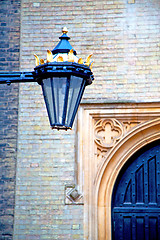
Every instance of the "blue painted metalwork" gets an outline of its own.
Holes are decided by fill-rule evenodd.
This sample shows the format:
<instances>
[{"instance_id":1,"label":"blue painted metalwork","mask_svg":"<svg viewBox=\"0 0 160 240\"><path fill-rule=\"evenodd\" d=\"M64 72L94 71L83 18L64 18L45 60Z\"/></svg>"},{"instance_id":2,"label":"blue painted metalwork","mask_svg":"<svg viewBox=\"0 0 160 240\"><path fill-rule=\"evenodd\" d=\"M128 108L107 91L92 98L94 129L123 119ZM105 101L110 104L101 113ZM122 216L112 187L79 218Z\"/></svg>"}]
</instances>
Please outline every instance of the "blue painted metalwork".
<instances>
[{"instance_id":1,"label":"blue painted metalwork","mask_svg":"<svg viewBox=\"0 0 160 240\"><path fill-rule=\"evenodd\" d=\"M0 84L5 84L10 85L11 83L22 82L36 82L38 81L34 78L33 73L34 72L0 72Z\"/></svg>"},{"instance_id":2,"label":"blue painted metalwork","mask_svg":"<svg viewBox=\"0 0 160 240\"><path fill-rule=\"evenodd\" d=\"M52 53L53 55L59 53L68 53L72 48L74 51L72 52L76 55L77 54L75 50L73 48L69 42L68 39L69 41L70 37L68 37L66 33L62 33L64 34L60 37L58 38L61 40L57 45L52 51Z\"/></svg>"},{"instance_id":3,"label":"blue painted metalwork","mask_svg":"<svg viewBox=\"0 0 160 240\"><path fill-rule=\"evenodd\" d=\"M36 66L33 72L0 72L0 84L10 84L16 82L37 82L41 85L51 126L53 128L59 129L63 129L67 130L72 128L73 122L85 88L86 86L91 84L94 78L91 70L92 64L90 61L91 53L83 64L82 58L77 59L76 55L76 51L72 47L68 40L71 39L67 35L68 30L65 28L62 30L63 34L60 38L59 37L60 41L56 47L51 51L47 49L47 58L46 62L42 59L35 55L36 59Z\"/></svg>"},{"instance_id":4,"label":"blue painted metalwork","mask_svg":"<svg viewBox=\"0 0 160 240\"><path fill-rule=\"evenodd\" d=\"M119 175L115 185L112 197L112 239L117 240L156 240L160 239L160 140L154 144L150 145L143 149L131 158L128 162L123 168Z\"/></svg>"},{"instance_id":5,"label":"blue painted metalwork","mask_svg":"<svg viewBox=\"0 0 160 240\"><path fill-rule=\"evenodd\" d=\"M73 123L74 119L84 91L85 87L86 86L91 84L93 79L92 73L88 66L87 66L73 62L64 62L60 63L56 62L50 62L36 67L33 75L37 82L41 84L46 105L51 127L58 129L63 129L67 130L69 127L71 130Z\"/></svg>"},{"instance_id":6,"label":"blue painted metalwork","mask_svg":"<svg viewBox=\"0 0 160 240\"><path fill-rule=\"evenodd\" d=\"M40 82L43 80L41 79L45 79L49 77L64 77L72 75L77 76L78 76L85 79L86 81L86 86L91 84L94 78L92 73L89 67L83 64L79 64L74 62L50 62L42 65L40 65L34 68L34 70L33 74L35 81Z\"/></svg>"}]
</instances>

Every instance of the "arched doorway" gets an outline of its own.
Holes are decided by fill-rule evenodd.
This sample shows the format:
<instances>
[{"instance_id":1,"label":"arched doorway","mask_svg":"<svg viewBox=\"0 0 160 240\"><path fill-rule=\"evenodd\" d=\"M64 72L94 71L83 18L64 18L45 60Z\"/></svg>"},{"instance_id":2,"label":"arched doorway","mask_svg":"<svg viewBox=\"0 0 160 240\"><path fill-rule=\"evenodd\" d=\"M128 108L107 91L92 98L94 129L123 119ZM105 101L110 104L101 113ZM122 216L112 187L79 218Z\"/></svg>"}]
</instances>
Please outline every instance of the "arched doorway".
<instances>
[{"instance_id":1,"label":"arched doorway","mask_svg":"<svg viewBox=\"0 0 160 240\"><path fill-rule=\"evenodd\" d=\"M85 104L80 106L78 117L77 134L78 141L77 162L78 175L77 176L77 181L80 190L84 195L84 239L93 240L112 240L112 195L115 184L121 170L134 154L147 145L160 139L160 103L139 103L134 104L126 103L106 104L95 104L91 105ZM97 126L98 121L100 123L108 123L114 130L109 133L105 131L109 128L103 128L103 124ZM100 142L107 137L112 143L110 148L107 147ZM115 134L115 131L118 131L120 137L113 142L112 140ZM117 129L117 123L119 127Z\"/></svg>"},{"instance_id":2,"label":"arched doorway","mask_svg":"<svg viewBox=\"0 0 160 240\"><path fill-rule=\"evenodd\" d=\"M112 239L117 240L132 240L130 239L137 240L155 240L160 239L160 140L146 146L139 151L131 157L123 167L120 172L116 181L113 192L112 197Z\"/></svg>"}]
</instances>

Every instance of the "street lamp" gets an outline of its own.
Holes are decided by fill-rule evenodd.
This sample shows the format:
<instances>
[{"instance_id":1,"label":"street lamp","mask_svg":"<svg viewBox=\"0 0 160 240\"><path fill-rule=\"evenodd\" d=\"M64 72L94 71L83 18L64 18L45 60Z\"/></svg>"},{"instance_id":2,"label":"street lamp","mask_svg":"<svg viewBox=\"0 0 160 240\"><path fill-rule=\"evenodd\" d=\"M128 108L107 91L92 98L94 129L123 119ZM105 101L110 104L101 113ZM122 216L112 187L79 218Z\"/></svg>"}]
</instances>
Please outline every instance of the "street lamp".
<instances>
[{"instance_id":1,"label":"street lamp","mask_svg":"<svg viewBox=\"0 0 160 240\"><path fill-rule=\"evenodd\" d=\"M83 94L84 90L87 85L91 84L94 78L91 69L93 63L89 61L92 55L89 55L84 63L82 59L76 56L76 51L72 47L68 40L70 39L67 35L68 30L64 27L62 31L63 35L59 38L60 41L55 48L51 51L47 49L47 60L39 59L38 55L34 55L36 60L36 66L33 72L26 72L0 73L0 83L5 83L9 84L13 82L38 82L42 87L43 94L50 122L52 129L71 129Z\"/></svg>"}]
</instances>

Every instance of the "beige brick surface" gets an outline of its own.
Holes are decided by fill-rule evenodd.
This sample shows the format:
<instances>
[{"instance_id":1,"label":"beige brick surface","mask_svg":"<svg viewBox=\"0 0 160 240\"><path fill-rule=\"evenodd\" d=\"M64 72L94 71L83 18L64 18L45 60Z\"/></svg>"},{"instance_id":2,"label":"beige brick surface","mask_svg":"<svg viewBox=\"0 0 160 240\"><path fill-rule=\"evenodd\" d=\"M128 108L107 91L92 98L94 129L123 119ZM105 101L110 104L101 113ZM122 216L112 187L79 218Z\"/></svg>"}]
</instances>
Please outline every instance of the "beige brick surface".
<instances>
[{"instance_id":1,"label":"beige brick surface","mask_svg":"<svg viewBox=\"0 0 160 240\"><path fill-rule=\"evenodd\" d=\"M153 86L158 90L160 89L160 82L159 77L160 71L159 64L160 50L159 52L160 26L160 19L159 14L160 2L155 0L151 1L146 0L142 2L139 0L133 4L129 1L122 0L116 1L71 1L73 0L61 1L40 1L36 2L28 1L23 1L22 14L22 28L21 49L22 69L32 69L34 66L34 60L33 53L35 52L42 57L46 58L46 48L52 49L57 44L61 29L64 25L68 27L72 45L77 51L79 56L85 58L88 54L93 53L93 57L94 63L93 70L95 77L94 84L85 91L84 99L95 99L96 102L100 98L107 100L119 101L123 100L130 101L154 101L159 100L159 95ZM147 84L150 93L148 96L144 89ZM123 87L119 86L124 78ZM141 88L141 92L136 89ZM137 78L139 80L137 85Z\"/></svg>"},{"instance_id":2,"label":"beige brick surface","mask_svg":"<svg viewBox=\"0 0 160 240\"><path fill-rule=\"evenodd\" d=\"M93 70L95 79L93 84L87 88L82 101L95 102L120 101L133 101L137 102L156 101L160 100L160 14L160 2L157 0L136 0L134 4L128 4L132 1L120 0L113 1L99 0L92 1L76 0L41 0L39 1L23 0L21 10L21 70L32 70L35 65L33 53L35 53L42 58L46 58L46 49L52 50L58 42L62 27L66 26L70 30L68 34L71 38L70 42L80 57L84 59L92 52L94 63ZM73 131L63 132L51 131L46 111L43 100L40 86L36 84L21 84L20 89L19 112L19 128L18 151L17 174L17 189L15 219L15 240L20 239L53 239L67 240L74 239L83 239L83 205L64 205L64 189L66 184L75 183L75 174L74 170L75 162L75 126Z\"/></svg>"}]
</instances>

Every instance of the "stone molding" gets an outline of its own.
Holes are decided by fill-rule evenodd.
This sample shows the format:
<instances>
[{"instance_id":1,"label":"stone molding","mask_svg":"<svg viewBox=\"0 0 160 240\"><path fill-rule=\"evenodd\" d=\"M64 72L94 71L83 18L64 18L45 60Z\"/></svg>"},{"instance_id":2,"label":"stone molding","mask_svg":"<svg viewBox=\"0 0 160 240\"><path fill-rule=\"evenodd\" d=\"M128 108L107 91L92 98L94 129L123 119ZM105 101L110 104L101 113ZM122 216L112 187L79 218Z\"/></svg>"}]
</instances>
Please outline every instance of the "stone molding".
<instances>
[{"instance_id":1,"label":"stone molding","mask_svg":"<svg viewBox=\"0 0 160 240\"><path fill-rule=\"evenodd\" d=\"M147 144L160 138L160 103L108 103L106 104L81 104L78 115L77 140L77 150L78 188L83 192L84 200L84 230L85 228L84 239L107 240L111 240L111 202L112 190L117 177L120 170L127 160L138 150Z\"/></svg>"}]
</instances>

